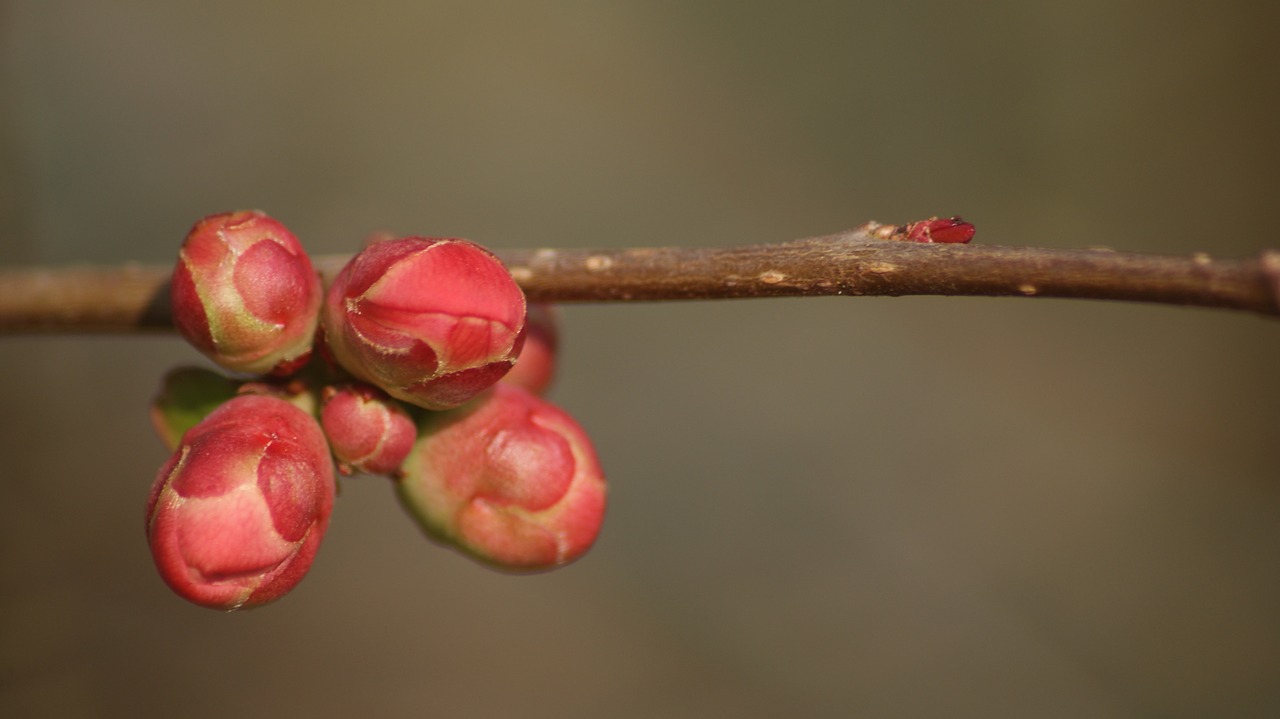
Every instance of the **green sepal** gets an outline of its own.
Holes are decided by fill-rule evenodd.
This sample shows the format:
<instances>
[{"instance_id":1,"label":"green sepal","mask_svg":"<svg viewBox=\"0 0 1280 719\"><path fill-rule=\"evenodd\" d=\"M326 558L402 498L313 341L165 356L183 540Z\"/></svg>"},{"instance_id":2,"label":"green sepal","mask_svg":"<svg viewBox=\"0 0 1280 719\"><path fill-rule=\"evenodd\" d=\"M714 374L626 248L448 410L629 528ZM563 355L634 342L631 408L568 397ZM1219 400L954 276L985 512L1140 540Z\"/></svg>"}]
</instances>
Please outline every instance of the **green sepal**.
<instances>
[{"instance_id":1,"label":"green sepal","mask_svg":"<svg viewBox=\"0 0 1280 719\"><path fill-rule=\"evenodd\" d=\"M180 367L169 371L162 381L161 388L151 403L150 417L157 434L170 450L176 450L185 432L196 425L221 404L236 396L239 383L215 371L196 367Z\"/></svg>"}]
</instances>

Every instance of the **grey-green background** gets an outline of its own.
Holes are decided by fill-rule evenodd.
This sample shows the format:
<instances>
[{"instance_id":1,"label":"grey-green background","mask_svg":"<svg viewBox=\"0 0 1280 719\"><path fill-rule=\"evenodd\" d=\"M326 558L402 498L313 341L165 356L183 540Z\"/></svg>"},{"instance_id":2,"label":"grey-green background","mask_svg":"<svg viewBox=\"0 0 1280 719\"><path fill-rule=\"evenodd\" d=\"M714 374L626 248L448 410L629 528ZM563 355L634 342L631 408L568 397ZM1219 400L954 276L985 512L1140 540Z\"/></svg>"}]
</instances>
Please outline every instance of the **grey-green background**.
<instances>
[{"instance_id":1,"label":"grey-green background","mask_svg":"<svg viewBox=\"0 0 1280 719\"><path fill-rule=\"evenodd\" d=\"M1246 314L1048 299L832 299L570 306L557 400L592 432L611 481L611 512L597 547L576 566L533 578L497 575L420 538L381 479L346 481L330 533L308 580L278 605L227 617L175 599L155 576L142 534L144 496L165 453L147 425L146 404L164 370L200 358L175 337L0 337L0 716L975 717L1275 716L1280 713L1279 324ZM778 241L882 221L961 213L979 227L978 242L1244 256L1277 244L1278 6L1264 2L365 2L11 1L0 4L0 265L171 261L188 226L205 213L254 206L283 219L314 252L351 252L371 231L464 236L494 247L692 245Z\"/></svg>"}]
</instances>

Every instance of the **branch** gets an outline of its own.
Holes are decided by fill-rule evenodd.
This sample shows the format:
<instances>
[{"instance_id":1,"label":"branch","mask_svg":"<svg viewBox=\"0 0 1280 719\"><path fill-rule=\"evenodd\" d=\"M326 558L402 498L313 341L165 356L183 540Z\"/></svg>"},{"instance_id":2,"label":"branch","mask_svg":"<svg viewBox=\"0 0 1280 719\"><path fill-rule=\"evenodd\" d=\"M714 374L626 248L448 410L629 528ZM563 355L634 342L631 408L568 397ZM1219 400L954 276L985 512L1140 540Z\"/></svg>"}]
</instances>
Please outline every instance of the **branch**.
<instances>
[{"instance_id":1,"label":"branch","mask_svg":"<svg viewBox=\"0 0 1280 719\"><path fill-rule=\"evenodd\" d=\"M1200 254L1185 258L1118 252L1104 249L1066 250L899 241L905 227L871 223L852 231L776 244L718 248L655 248L592 250L539 249L498 251L532 302L637 301L840 295L945 295L1049 297L1134 301L1243 310L1280 317L1280 251L1267 250L1256 260L1219 260ZM168 298L170 267L131 265L108 268L34 268L0 271L0 334L133 332L172 329ZM314 260L327 283L348 258L325 255Z\"/></svg>"}]
</instances>

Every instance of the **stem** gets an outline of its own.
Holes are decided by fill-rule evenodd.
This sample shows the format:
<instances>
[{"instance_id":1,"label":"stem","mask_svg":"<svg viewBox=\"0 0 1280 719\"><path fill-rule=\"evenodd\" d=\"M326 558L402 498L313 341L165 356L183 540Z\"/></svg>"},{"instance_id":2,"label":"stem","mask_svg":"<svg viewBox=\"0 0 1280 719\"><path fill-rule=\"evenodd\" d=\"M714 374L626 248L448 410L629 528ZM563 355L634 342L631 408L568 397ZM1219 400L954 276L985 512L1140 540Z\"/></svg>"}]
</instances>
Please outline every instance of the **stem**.
<instances>
[{"instance_id":1,"label":"stem","mask_svg":"<svg viewBox=\"0 0 1280 719\"><path fill-rule=\"evenodd\" d=\"M593 250L510 250L497 252L533 302L689 300L758 297L844 295L945 295L1051 297L1133 301L1235 309L1280 317L1280 251L1266 251L1256 260L1219 260L1200 254L1185 258L1118 252L1104 249L1064 250L898 241L903 227L869 224L852 231L776 244L718 248L656 248ZM129 332L172 329L167 290L171 267L128 265L111 268L36 268L0 271L0 334L35 332L72 333ZM328 282L348 258L323 255L315 263Z\"/></svg>"}]
</instances>

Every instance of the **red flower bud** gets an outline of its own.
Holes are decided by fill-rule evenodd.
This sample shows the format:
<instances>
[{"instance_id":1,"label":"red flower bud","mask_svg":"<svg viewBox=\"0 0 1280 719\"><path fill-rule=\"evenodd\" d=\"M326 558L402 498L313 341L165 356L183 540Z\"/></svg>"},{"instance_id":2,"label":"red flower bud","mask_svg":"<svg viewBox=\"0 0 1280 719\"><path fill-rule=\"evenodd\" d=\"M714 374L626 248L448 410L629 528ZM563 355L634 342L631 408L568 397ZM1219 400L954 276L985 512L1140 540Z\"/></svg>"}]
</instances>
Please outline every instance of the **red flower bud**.
<instances>
[{"instance_id":1,"label":"red flower bud","mask_svg":"<svg viewBox=\"0 0 1280 719\"><path fill-rule=\"evenodd\" d=\"M321 287L318 275L295 236L279 222L258 211L245 211L208 216L194 225L183 244L171 284L173 321L184 338L216 363L228 370L251 373L289 374L305 363L310 353L321 300Z\"/></svg>"},{"instance_id":2,"label":"red flower bud","mask_svg":"<svg viewBox=\"0 0 1280 719\"><path fill-rule=\"evenodd\" d=\"M545 569L565 564L582 555L593 544L602 523L606 500L606 484L594 449L584 430L562 410L520 388L502 383L474 406L430 417L405 465L405 475L398 484L400 501L430 536L449 543L482 560L506 569Z\"/></svg>"},{"instance_id":3,"label":"red flower bud","mask_svg":"<svg viewBox=\"0 0 1280 719\"><path fill-rule=\"evenodd\" d=\"M324 404L320 414L322 426L335 456L339 461L339 470L348 475L354 470L373 474L396 475L411 449L416 436L416 428L413 421L403 407L380 390L368 385L359 384L336 388L326 388Z\"/></svg>"},{"instance_id":4,"label":"red flower bud","mask_svg":"<svg viewBox=\"0 0 1280 719\"><path fill-rule=\"evenodd\" d=\"M976 228L972 224L965 221L959 216L949 218L932 218L928 220L911 223L906 227L905 237L907 241L926 243L969 243L976 234Z\"/></svg>"},{"instance_id":5,"label":"red flower bud","mask_svg":"<svg viewBox=\"0 0 1280 719\"><path fill-rule=\"evenodd\" d=\"M521 349L525 316L525 296L500 261L486 249L464 240L413 237L377 243L360 252L338 275L328 293L323 312L326 344L335 359L350 373L387 391L391 396L432 410L457 407L499 380L510 369Z\"/></svg>"},{"instance_id":6,"label":"red flower bud","mask_svg":"<svg viewBox=\"0 0 1280 719\"><path fill-rule=\"evenodd\" d=\"M179 449L161 469L151 491L147 512L147 538L157 567L164 581L179 595L203 607L228 610L254 607L277 599L293 588L308 570L327 527L334 499L335 485L329 451L319 426L312 417L281 398L243 394L222 405L184 435Z\"/></svg>"},{"instance_id":7,"label":"red flower bud","mask_svg":"<svg viewBox=\"0 0 1280 719\"><path fill-rule=\"evenodd\" d=\"M549 388L555 376L557 351L559 343L558 313L553 305L533 304L528 307L524 345L514 366L501 380L520 386L537 395L543 395Z\"/></svg>"}]
</instances>

